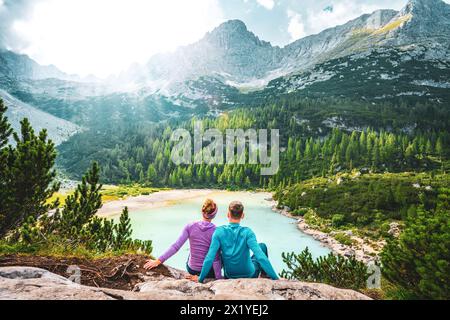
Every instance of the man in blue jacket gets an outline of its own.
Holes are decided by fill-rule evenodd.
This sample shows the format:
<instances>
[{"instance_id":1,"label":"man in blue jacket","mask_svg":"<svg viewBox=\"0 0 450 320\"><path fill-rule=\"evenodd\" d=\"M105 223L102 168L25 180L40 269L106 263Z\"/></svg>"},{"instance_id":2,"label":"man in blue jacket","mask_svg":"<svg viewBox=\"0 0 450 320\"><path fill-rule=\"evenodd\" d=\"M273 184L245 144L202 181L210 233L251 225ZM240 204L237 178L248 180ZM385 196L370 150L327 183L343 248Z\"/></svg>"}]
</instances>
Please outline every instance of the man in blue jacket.
<instances>
[{"instance_id":1,"label":"man in blue jacket","mask_svg":"<svg viewBox=\"0 0 450 320\"><path fill-rule=\"evenodd\" d=\"M264 244L258 244L255 234L250 228L240 226L240 222L244 217L244 207L241 202L235 201L230 204L228 213L229 225L218 227L213 235L209 251L204 261L201 273L197 280L195 276L191 279L202 283L210 271L217 253L220 252L223 265L225 278L233 279L240 278L258 278L263 270L272 280L278 280L279 278L268 259L267 248ZM250 257L250 249L254 255Z\"/></svg>"}]
</instances>

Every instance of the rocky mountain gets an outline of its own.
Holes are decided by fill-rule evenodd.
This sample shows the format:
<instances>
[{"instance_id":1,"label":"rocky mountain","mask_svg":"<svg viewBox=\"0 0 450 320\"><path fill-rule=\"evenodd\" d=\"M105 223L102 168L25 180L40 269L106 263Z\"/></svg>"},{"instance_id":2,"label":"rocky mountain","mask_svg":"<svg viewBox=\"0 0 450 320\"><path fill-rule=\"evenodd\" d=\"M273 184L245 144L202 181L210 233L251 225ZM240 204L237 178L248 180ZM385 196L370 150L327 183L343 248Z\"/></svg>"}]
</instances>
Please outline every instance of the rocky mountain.
<instances>
[{"instance_id":1,"label":"rocky mountain","mask_svg":"<svg viewBox=\"0 0 450 320\"><path fill-rule=\"evenodd\" d=\"M310 36L299 40L283 48L273 46L269 43L261 40L250 31L242 21L232 20L224 23L209 33L197 43L181 48L174 53L157 55L150 60L146 66L135 66L127 73L122 74L121 79L149 85L157 92L168 94L176 94L180 84L187 80L193 80L203 77L213 77L228 85L242 89L261 88L271 80L312 65L326 58L331 51L350 38L358 30L378 29L390 21L398 12L391 10L381 10L373 13L364 15L344 25L326 30L317 35Z\"/></svg>"},{"instance_id":2,"label":"rocky mountain","mask_svg":"<svg viewBox=\"0 0 450 320\"><path fill-rule=\"evenodd\" d=\"M345 40L327 52L309 68L301 69L287 76L276 80L269 84L268 88L277 92L276 94L298 92L302 94L335 95L369 98L376 101L398 97L406 97L411 96L441 103L449 100L450 76L450 5L440 0L412 0L386 23L373 25L369 28L351 28ZM384 14L387 18L394 13L380 11L376 14Z\"/></svg>"},{"instance_id":3,"label":"rocky mountain","mask_svg":"<svg viewBox=\"0 0 450 320\"><path fill-rule=\"evenodd\" d=\"M403 26L394 30L391 35L391 39L396 39L391 42L391 44L407 44L412 41L423 40L427 39L432 40L437 40L441 39L448 43L450 27L450 5L440 0L411 0L396 16L390 26L395 27L392 23L399 21L404 22Z\"/></svg>"},{"instance_id":4,"label":"rocky mountain","mask_svg":"<svg viewBox=\"0 0 450 320\"><path fill-rule=\"evenodd\" d=\"M284 48L285 51L283 61L283 65L286 71L292 71L314 65L318 62L327 60L341 52L343 48L352 47L355 41L355 37L362 33L368 32L368 30L377 30L381 28L391 21L397 12L393 10L379 10L370 14L366 14L343 25L328 29L316 35L309 36L305 38L296 41Z\"/></svg>"},{"instance_id":5,"label":"rocky mountain","mask_svg":"<svg viewBox=\"0 0 450 320\"><path fill-rule=\"evenodd\" d=\"M51 78L55 78L63 80L70 80L81 81L81 78L75 75L69 75L61 71L53 65L43 66L33 60L26 55L21 54L17 54L11 51L4 50L0 50L0 74L2 77L19 80L39 80Z\"/></svg>"},{"instance_id":6,"label":"rocky mountain","mask_svg":"<svg viewBox=\"0 0 450 320\"><path fill-rule=\"evenodd\" d=\"M194 78L200 76L217 75L227 79L238 81L247 81L251 79L264 77L267 72L271 70L272 64L280 59L281 49L272 47L270 43L262 41L247 29L246 25L242 21L236 20L232 20L224 23L209 33L201 40L197 43L180 49L173 54L165 55L158 55L151 59L147 66L147 70L149 74L157 79L169 77L174 78ZM174 65L174 61L179 62Z\"/></svg>"},{"instance_id":7,"label":"rocky mountain","mask_svg":"<svg viewBox=\"0 0 450 320\"><path fill-rule=\"evenodd\" d=\"M412 99L441 103L450 102L450 6L441 0L410 0L401 11L379 10L369 14L365 14L347 23L298 40L282 48L270 44L260 39L248 29L242 21L232 20L224 23L205 35L199 42L180 48L172 53L154 55L146 65L136 65L120 75L100 82L96 79L84 80L63 73L52 66L42 67L27 57L10 52L0 52L0 87L16 98L61 118L83 125L97 125L99 121L114 121L118 119L158 121L172 117L212 114L217 114L226 109L242 106L263 104L286 95L330 97L331 96L368 100L374 103L395 99Z\"/></svg>"},{"instance_id":8,"label":"rocky mountain","mask_svg":"<svg viewBox=\"0 0 450 320\"><path fill-rule=\"evenodd\" d=\"M28 118L30 121L35 131L38 132L43 129L47 129L49 138L52 139L55 144L58 145L67 140L75 134L81 131L82 128L68 121L56 117L21 101L11 95L5 91L0 89L0 96L8 107L7 113L6 114L15 132L20 132L20 121L24 118Z\"/></svg>"},{"instance_id":9,"label":"rocky mountain","mask_svg":"<svg viewBox=\"0 0 450 320\"><path fill-rule=\"evenodd\" d=\"M238 105L249 100L262 101L238 95L233 88L238 89L241 94L268 89L268 94L273 95L273 86L283 81L287 90L276 90L279 94L302 90L314 83L340 79L346 75L326 69L326 63L332 61L367 59L391 55L392 65L383 69L373 60L374 67L367 74L355 73L360 81L371 80L377 74L390 74L389 77L401 78L403 73L408 73L407 80L411 86L400 92L385 92L386 97L413 92L422 92L413 81L435 85L424 87L439 88L447 88L448 82L442 80L449 72L447 63L450 59L450 5L440 0L411 0L401 11L387 10L380 10L362 16L347 23L298 40L282 48L274 46L261 40L247 29L243 22L236 20L228 21L209 33L200 42L181 48L173 54L164 54L153 57L146 66L139 67L140 77L134 77L129 74L136 75L136 66L133 72L123 74L123 82L130 81L143 87L152 88L147 92L168 97L171 101L189 106L195 105L200 101L205 102L213 109L220 105L227 107L231 105ZM428 65L425 69L437 69L439 75L435 76L401 66L406 61L420 62ZM353 92L353 96L360 96L371 89L366 87L361 90ZM443 99L440 95L429 94L430 99ZM357 70L343 68L342 72L347 73ZM309 74L306 78L295 76L303 73ZM293 83L289 83L293 76L297 80ZM372 97L382 98L383 94Z\"/></svg>"}]
</instances>

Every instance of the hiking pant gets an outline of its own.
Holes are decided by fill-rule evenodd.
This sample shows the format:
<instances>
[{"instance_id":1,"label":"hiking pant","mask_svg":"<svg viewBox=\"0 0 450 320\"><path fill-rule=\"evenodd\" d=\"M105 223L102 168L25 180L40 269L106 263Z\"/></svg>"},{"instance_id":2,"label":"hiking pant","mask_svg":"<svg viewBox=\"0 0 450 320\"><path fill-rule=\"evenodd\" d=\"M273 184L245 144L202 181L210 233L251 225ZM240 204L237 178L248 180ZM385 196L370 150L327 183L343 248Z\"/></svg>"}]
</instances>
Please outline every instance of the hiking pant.
<instances>
[{"instance_id":1,"label":"hiking pant","mask_svg":"<svg viewBox=\"0 0 450 320\"><path fill-rule=\"evenodd\" d=\"M251 257L252 263L253 263L255 268L255 272L252 278L258 278L263 271L261 266L254 255ZM264 254L268 257L268 249L266 245L267 244L261 243L259 245Z\"/></svg>"}]
</instances>

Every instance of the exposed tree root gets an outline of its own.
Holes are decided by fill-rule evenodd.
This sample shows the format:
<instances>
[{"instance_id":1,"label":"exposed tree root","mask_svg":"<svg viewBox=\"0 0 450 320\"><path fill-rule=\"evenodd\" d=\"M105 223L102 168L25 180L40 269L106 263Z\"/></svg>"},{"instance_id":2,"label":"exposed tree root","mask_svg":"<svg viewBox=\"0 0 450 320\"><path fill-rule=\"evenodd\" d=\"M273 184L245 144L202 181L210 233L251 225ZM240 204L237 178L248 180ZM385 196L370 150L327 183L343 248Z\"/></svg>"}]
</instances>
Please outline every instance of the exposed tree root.
<instances>
[{"instance_id":1,"label":"exposed tree root","mask_svg":"<svg viewBox=\"0 0 450 320\"><path fill-rule=\"evenodd\" d=\"M147 271L143 267L148 257L141 255L127 255L116 257L97 259L91 259L71 257L47 257L27 255L8 255L4 256L0 256L0 267L13 266L24 266L41 268L62 276L68 278L74 274L68 271L69 266L77 266L81 272L81 284L94 287L115 289L128 290L132 290L136 284L143 282ZM171 277L170 271L164 266L160 266L153 270L152 276L164 275Z\"/></svg>"}]
</instances>

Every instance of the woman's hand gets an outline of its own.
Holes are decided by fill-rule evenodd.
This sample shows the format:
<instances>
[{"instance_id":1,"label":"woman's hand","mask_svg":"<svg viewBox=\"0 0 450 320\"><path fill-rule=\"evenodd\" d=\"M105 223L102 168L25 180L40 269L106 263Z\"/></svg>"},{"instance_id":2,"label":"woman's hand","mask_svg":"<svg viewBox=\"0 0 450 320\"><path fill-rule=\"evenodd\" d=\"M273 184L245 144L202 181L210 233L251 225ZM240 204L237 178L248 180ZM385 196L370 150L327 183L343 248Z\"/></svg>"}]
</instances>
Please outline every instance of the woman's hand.
<instances>
[{"instance_id":1,"label":"woman's hand","mask_svg":"<svg viewBox=\"0 0 450 320\"><path fill-rule=\"evenodd\" d=\"M153 269L159 266L160 264L161 266L161 261L159 259L155 260L150 260L152 259L148 260L144 266L144 269L149 270Z\"/></svg>"}]
</instances>

